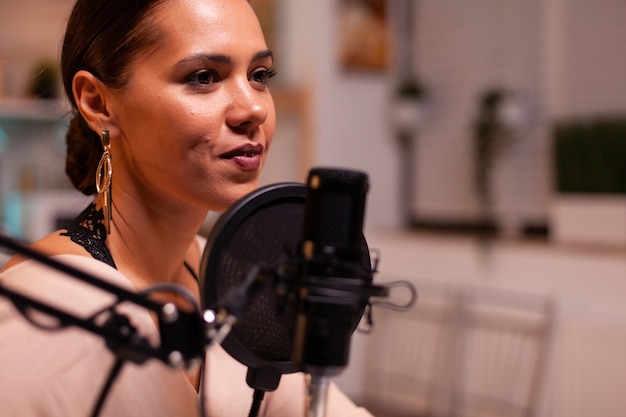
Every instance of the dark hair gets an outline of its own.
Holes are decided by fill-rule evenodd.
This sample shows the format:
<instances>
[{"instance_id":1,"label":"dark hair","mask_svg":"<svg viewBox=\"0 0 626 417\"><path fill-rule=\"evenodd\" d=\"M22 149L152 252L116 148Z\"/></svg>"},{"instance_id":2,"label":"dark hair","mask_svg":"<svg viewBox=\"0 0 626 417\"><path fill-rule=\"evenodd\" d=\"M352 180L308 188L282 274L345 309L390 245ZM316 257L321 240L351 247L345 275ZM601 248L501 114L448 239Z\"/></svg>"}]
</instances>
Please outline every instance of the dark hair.
<instances>
[{"instance_id":1,"label":"dark hair","mask_svg":"<svg viewBox=\"0 0 626 417\"><path fill-rule=\"evenodd\" d=\"M95 193L95 178L97 167L103 150L98 133L91 130L79 112L73 96L72 85L75 74L82 69L88 71L109 87L115 89L122 89L128 84L130 76L129 65L138 54L154 47L158 40L158 32L150 23L150 12L165 0L78 0L75 4L68 22L61 54L61 64L62 76L65 92L73 108L73 119L70 124L67 135L66 173L76 188L85 194L90 195Z\"/></svg>"}]
</instances>

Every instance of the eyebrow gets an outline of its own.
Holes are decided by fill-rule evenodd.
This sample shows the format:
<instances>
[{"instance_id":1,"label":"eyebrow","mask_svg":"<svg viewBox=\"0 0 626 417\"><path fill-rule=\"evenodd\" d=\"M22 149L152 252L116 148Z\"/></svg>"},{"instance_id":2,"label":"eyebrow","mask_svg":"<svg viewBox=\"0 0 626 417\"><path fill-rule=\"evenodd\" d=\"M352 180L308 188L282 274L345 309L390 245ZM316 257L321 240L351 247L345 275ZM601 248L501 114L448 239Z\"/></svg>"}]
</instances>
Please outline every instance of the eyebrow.
<instances>
[{"instance_id":1,"label":"eyebrow","mask_svg":"<svg viewBox=\"0 0 626 417\"><path fill-rule=\"evenodd\" d=\"M232 60L229 56L222 54L196 54L191 56L184 58L176 63L175 66L183 65L188 62L199 60L206 60L221 64L231 64ZM258 52L254 55L251 62L253 62L269 58L273 59L273 54L271 50L267 49Z\"/></svg>"}]
</instances>

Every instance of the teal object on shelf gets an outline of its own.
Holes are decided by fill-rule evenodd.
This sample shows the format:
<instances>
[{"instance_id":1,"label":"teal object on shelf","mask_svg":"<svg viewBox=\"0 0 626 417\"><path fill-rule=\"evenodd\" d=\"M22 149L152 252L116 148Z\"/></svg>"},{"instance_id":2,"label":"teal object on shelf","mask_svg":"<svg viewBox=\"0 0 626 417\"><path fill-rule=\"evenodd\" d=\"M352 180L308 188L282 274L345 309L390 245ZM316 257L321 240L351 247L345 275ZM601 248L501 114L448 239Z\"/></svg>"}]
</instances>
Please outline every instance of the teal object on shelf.
<instances>
[{"instance_id":1,"label":"teal object on shelf","mask_svg":"<svg viewBox=\"0 0 626 417\"><path fill-rule=\"evenodd\" d=\"M3 208L4 216L3 223L3 227L6 232L13 237L22 238L24 235L22 217L23 209L21 196L19 192L13 192L8 195Z\"/></svg>"}]
</instances>

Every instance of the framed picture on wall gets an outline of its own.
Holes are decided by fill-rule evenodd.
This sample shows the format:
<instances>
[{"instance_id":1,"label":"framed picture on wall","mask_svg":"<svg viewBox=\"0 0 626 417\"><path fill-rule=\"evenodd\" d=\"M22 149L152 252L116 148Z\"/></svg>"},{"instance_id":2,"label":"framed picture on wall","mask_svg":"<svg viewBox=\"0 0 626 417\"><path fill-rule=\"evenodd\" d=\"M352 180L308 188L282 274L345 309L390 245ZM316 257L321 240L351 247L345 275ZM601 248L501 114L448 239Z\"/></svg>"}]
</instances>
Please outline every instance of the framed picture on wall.
<instances>
[{"instance_id":1,"label":"framed picture on wall","mask_svg":"<svg viewBox=\"0 0 626 417\"><path fill-rule=\"evenodd\" d=\"M388 66L389 56L389 23L387 13L387 0L337 0L339 4L339 26L338 30L339 42L339 60L343 69L349 71L384 71Z\"/></svg>"}]
</instances>

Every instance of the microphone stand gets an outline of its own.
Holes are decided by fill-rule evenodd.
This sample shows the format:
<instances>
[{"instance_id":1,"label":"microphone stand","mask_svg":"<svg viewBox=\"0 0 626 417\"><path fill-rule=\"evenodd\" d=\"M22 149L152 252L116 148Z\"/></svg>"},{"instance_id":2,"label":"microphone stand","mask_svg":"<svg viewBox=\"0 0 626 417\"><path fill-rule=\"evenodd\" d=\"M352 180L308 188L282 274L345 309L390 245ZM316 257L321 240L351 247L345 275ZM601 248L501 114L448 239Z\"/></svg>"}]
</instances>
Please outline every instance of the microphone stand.
<instances>
[{"instance_id":1,"label":"microphone stand","mask_svg":"<svg viewBox=\"0 0 626 417\"><path fill-rule=\"evenodd\" d=\"M54 330L69 326L79 327L103 338L108 348L116 357L115 363L93 410L92 416L98 415L114 380L118 374L124 362L128 360L140 364L151 358L157 359L169 366L179 368L184 366L190 368L202 360L206 350L213 344L222 342L242 314L249 301L250 296L263 284L257 280L259 269L253 268L242 286L231 291L214 310L207 310L200 312L193 299L189 301L196 307L191 312L179 309L175 304L155 302L147 297L151 292L158 291L180 292L184 296L189 299L183 287L172 285L154 286L141 293L132 292L66 264L55 260L20 243L0 233L0 247L5 247L13 252L23 255L51 268L115 296L117 300L108 307L97 312L87 319L81 318L67 312L5 287L0 279L0 296L6 296L32 325L39 326L25 311L32 308L60 321L60 326L45 329ZM116 311L116 306L124 302L129 302L144 308L158 317L160 345L155 348L145 336L140 335L127 316ZM110 316L103 323L102 316L106 313ZM201 403L205 397L201 394Z\"/></svg>"},{"instance_id":2,"label":"microphone stand","mask_svg":"<svg viewBox=\"0 0 626 417\"><path fill-rule=\"evenodd\" d=\"M359 311L359 305L369 301L370 297L389 297L389 287L371 284L359 279L324 276L308 276L302 285L296 338L295 359L300 370L305 373L305 417L326 417L328 394L331 378L337 375L347 366L351 334L354 329L347 326L336 327L328 324L332 319L326 309L330 308L334 314L352 317ZM354 269L353 275L360 276L360 269L347 262L342 265L348 269ZM329 260L322 257L315 260L323 259L325 265L342 264L339 260ZM335 344L342 349L327 349L329 344ZM322 318L321 324L316 321L317 315Z\"/></svg>"},{"instance_id":3,"label":"microphone stand","mask_svg":"<svg viewBox=\"0 0 626 417\"><path fill-rule=\"evenodd\" d=\"M307 373L305 376L306 385L305 408L305 417L325 417L326 413L326 407L328 396L328 390L331 378L329 376L317 374Z\"/></svg>"},{"instance_id":4,"label":"microphone stand","mask_svg":"<svg viewBox=\"0 0 626 417\"><path fill-rule=\"evenodd\" d=\"M141 294L127 290L68 265L55 260L29 248L14 240L0 234L0 245L74 278L92 285L116 297L117 301L101 313L109 313L109 318L103 323L98 318L100 314L88 319L81 318L5 287L0 280L0 294L8 298L22 313L28 308L40 311L59 320L61 327L74 326L84 329L105 339L107 347L119 358L140 364L151 358L155 358L172 367L179 367L190 364L202 357L206 348L219 334L220 319L219 315L207 315L207 320L197 311L190 312L182 310L172 303L162 303L152 300ZM115 307L122 302L129 302L144 308L158 316L160 339L160 346L153 346L146 337L140 335L125 315L115 311Z\"/></svg>"}]
</instances>

